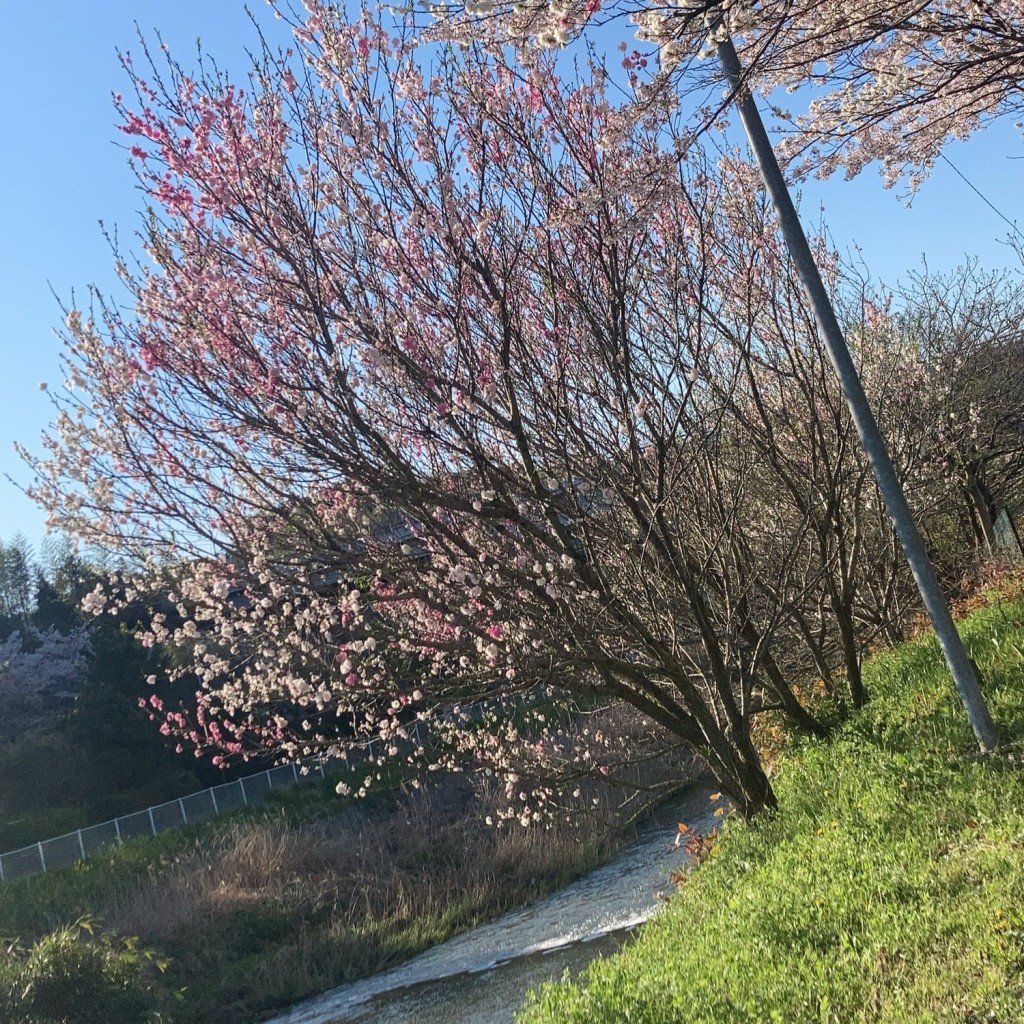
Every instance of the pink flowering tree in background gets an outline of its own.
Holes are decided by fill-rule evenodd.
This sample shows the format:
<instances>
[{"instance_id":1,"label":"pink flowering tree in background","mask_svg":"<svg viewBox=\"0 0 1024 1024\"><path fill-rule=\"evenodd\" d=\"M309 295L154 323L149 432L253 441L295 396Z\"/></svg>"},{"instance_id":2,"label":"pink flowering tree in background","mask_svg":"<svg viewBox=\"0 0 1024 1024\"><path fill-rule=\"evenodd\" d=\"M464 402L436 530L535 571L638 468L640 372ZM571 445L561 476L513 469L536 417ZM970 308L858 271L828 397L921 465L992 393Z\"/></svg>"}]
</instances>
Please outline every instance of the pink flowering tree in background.
<instances>
[{"instance_id":1,"label":"pink flowering tree in background","mask_svg":"<svg viewBox=\"0 0 1024 1024\"><path fill-rule=\"evenodd\" d=\"M50 629L41 631L28 627L23 631L15 631L0 643L0 739L9 740L53 720L70 706L77 692L90 650L88 626L82 624L66 634Z\"/></svg>"},{"instance_id":2,"label":"pink flowering tree in background","mask_svg":"<svg viewBox=\"0 0 1024 1024\"><path fill-rule=\"evenodd\" d=\"M201 682L195 715L157 709L182 741L238 757L268 744L290 757L337 751L354 738L374 736L380 757L412 757L430 765L476 763L503 774L520 820L540 815L580 773L615 774L629 764L681 749L699 752L744 814L775 802L749 733L758 714L776 708L811 730L822 728L796 695L775 657L792 592L807 593L823 567L805 558L798 586L791 552L804 551L805 518L776 518L754 457L737 433L741 363L763 344L800 343L782 257L745 163L678 157L672 111L650 105L644 118L607 100L603 76L564 84L546 60L525 71L482 47L424 53L368 19L301 32L302 63L265 52L244 92L213 71L189 78L173 63L130 70L139 100L121 111L148 207L144 263L117 256L134 311L94 295L92 308L67 310L68 385L34 492L59 527L154 570L87 596L86 609L99 614L148 586L170 596L176 615L155 614L144 640L173 643L189 656L179 675ZM767 311L757 334L746 320L752 296ZM432 722L426 743L410 730L417 719Z\"/></svg>"}]
</instances>

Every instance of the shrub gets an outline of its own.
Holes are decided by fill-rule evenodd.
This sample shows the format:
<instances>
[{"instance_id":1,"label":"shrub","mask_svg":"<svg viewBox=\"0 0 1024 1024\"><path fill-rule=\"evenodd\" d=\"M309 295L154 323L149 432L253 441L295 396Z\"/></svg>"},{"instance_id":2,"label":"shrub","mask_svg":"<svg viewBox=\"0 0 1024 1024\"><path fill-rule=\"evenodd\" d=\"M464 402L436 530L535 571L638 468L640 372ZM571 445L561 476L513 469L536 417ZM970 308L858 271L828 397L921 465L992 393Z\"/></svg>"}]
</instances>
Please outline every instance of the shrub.
<instances>
[{"instance_id":1,"label":"shrub","mask_svg":"<svg viewBox=\"0 0 1024 1024\"><path fill-rule=\"evenodd\" d=\"M27 948L17 941L10 942L0 952L0 1019L11 1024L139 1024L169 1020L158 1008L159 999L150 978L151 972L165 966L153 953L140 947L137 940L96 934L91 921L84 919L45 935Z\"/></svg>"}]
</instances>

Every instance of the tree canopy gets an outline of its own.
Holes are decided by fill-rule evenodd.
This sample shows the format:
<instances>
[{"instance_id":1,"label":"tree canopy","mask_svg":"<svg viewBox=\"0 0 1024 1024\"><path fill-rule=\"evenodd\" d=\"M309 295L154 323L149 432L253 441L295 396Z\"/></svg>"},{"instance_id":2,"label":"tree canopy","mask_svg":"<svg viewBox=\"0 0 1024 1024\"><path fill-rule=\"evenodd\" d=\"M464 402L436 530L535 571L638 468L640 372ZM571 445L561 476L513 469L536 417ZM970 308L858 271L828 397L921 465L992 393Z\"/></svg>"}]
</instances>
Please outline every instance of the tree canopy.
<instances>
[{"instance_id":1,"label":"tree canopy","mask_svg":"<svg viewBox=\"0 0 1024 1024\"><path fill-rule=\"evenodd\" d=\"M905 177L916 188L949 140L963 140L1000 117L1019 117L1023 109L1020 68L1024 44L1024 19L1019 5L1011 2L978 3L974 0L878 0L821 3L816 0L784 0L756 5L745 0L694 0L662 5L625 0L567 0L556 2L474 0L465 4L432 4L432 33L466 38L493 33L527 46L558 49L579 36L594 38L611 23L621 24L623 40L634 35L636 48L626 54L626 66L635 70L656 54L662 82L673 90L700 95L715 109L709 88L721 80L712 57L716 40L732 36L751 86L769 99L781 129L788 133L779 150L793 174L826 176L841 168L851 177L876 160L888 186ZM314 23L332 18L332 4L306 4ZM779 99L782 92L799 94L791 100Z\"/></svg>"},{"instance_id":2,"label":"tree canopy","mask_svg":"<svg viewBox=\"0 0 1024 1024\"><path fill-rule=\"evenodd\" d=\"M298 55L262 50L243 89L209 63L190 75L170 58L125 63L137 96L117 103L147 206L143 261L116 253L134 311L94 293L91 307L66 311L69 382L34 491L59 526L153 569L86 595L85 608L97 615L154 586L171 600L142 630L143 642L176 645L182 656L171 673L199 687L194 712L167 708L163 727L220 756L243 756L268 745L291 757L340 750L355 738L374 736L382 753L431 765L477 763L505 776L514 817L529 821L558 808L562 786L684 748L699 752L744 814L775 801L750 733L761 714L778 711L808 730L824 729L806 698L814 680L840 703L864 701L858 664L871 639L900 633L907 581L800 290L796 288L753 168L732 152L710 160L668 96L651 89L643 106L613 102L602 68L568 81L543 54L523 68L488 41L423 50L412 33L313 3L297 32ZM898 425L917 364L895 358L861 305L850 313L887 414ZM911 438L898 455L910 480L923 457ZM431 744L412 737L415 720L431 723Z\"/></svg>"}]
</instances>

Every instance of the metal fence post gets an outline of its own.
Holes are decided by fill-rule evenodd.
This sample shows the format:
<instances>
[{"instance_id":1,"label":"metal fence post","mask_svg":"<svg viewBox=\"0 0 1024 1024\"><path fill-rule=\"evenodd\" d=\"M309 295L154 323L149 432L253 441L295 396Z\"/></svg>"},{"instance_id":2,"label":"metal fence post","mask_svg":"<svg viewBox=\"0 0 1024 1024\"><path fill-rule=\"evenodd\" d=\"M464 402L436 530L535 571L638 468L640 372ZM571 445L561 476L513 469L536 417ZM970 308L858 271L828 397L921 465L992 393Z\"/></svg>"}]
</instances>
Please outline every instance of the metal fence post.
<instances>
[{"instance_id":1,"label":"metal fence post","mask_svg":"<svg viewBox=\"0 0 1024 1024\"><path fill-rule=\"evenodd\" d=\"M41 841L36 844L38 849L42 872L46 873L47 869L43 847Z\"/></svg>"},{"instance_id":2,"label":"metal fence post","mask_svg":"<svg viewBox=\"0 0 1024 1024\"><path fill-rule=\"evenodd\" d=\"M156 837L157 833L153 811L152 805L148 809L148 814L151 826L151 834Z\"/></svg>"},{"instance_id":3,"label":"metal fence post","mask_svg":"<svg viewBox=\"0 0 1024 1024\"><path fill-rule=\"evenodd\" d=\"M118 844L122 844L123 840L120 829L119 820L118 818L114 818L113 822L115 826L115 831Z\"/></svg>"},{"instance_id":4,"label":"metal fence post","mask_svg":"<svg viewBox=\"0 0 1024 1024\"><path fill-rule=\"evenodd\" d=\"M85 851L83 838L81 830L77 830L77 834L80 852L81 855L81 859L86 859L86 851Z\"/></svg>"},{"instance_id":5,"label":"metal fence post","mask_svg":"<svg viewBox=\"0 0 1024 1024\"><path fill-rule=\"evenodd\" d=\"M215 816L220 813L214 789L211 787L208 791L211 797L211 800L213 804Z\"/></svg>"},{"instance_id":6,"label":"metal fence post","mask_svg":"<svg viewBox=\"0 0 1024 1024\"><path fill-rule=\"evenodd\" d=\"M188 824L188 818L183 799L179 797L178 802L182 817L183 824Z\"/></svg>"},{"instance_id":7,"label":"metal fence post","mask_svg":"<svg viewBox=\"0 0 1024 1024\"><path fill-rule=\"evenodd\" d=\"M244 778L241 778L238 780L243 800L243 805L247 807L248 803L247 796L244 784Z\"/></svg>"}]
</instances>

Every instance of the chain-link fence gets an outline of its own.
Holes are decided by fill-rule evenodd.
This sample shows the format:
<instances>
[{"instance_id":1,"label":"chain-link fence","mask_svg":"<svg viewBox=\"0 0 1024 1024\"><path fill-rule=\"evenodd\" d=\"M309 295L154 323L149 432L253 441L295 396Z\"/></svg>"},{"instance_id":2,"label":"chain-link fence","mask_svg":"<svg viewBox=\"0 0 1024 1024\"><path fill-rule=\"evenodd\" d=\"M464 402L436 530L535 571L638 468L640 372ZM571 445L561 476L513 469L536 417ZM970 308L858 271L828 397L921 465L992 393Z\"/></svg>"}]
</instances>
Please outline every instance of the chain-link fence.
<instances>
[{"instance_id":1,"label":"chain-link fence","mask_svg":"<svg viewBox=\"0 0 1024 1024\"><path fill-rule=\"evenodd\" d=\"M87 858L107 846L140 836L154 836L167 830L198 822L245 807L266 795L270 790L292 786L308 777L324 777L323 765L316 765L305 772L294 764L279 766L108 821L0 855L0 882L65 867L77 860Z\"/></svg>"},{"instance_id":2,"label":"chain-link fence","mask_svg":"<svg viewBox=\"0 0 1024 1024\"><path fill-rule=\"evenodd\" d=\"M154 836L167 830L198 822L245 807L266 795L270 790L292 786L309 777L325 778L322 763L302 768L293 763L279 766L139 811L0 855L0 882L66 867L77 860L87 858L107 846L142 836ZM370 740L350 747L335 764L350 768L364 762L373 762L378 741ZM422 748L431 733L422 723L416 722L405 741L409 746ZM462 714L474 716L489 702L479 701L462 709Z\"/></svg>"}]
</instances>

